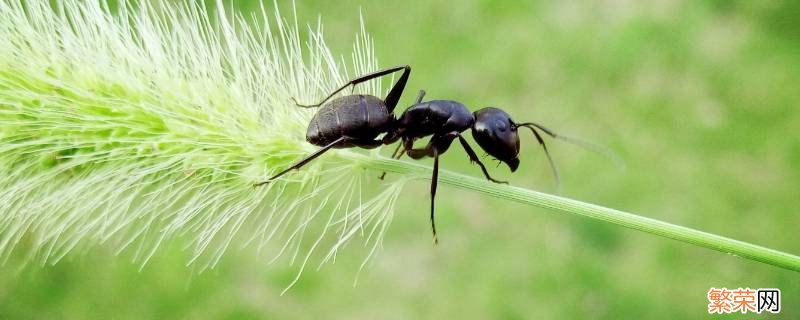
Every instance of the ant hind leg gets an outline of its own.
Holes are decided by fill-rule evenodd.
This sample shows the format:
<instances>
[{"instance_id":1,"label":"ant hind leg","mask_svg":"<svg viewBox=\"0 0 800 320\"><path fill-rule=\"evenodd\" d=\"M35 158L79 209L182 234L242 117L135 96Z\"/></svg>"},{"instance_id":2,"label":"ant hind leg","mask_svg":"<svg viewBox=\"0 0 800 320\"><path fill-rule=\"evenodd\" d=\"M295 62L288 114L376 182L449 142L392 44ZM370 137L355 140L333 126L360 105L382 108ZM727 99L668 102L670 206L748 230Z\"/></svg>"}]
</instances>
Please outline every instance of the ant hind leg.
<instances>
[{"instance_id":1,"label":"ant hind leg","mask_svg":"<svg viewBox=\"0 0 800 320\"><path fill-rule=\"evenodd\" d=\"M319 107L335 95L349 86L354 86L360 83L383 76L402 70L405 70L387 97L385 102L390 111L393 110L404 89L410 73L410 67L407 65L403 65L385 69L363 75L350 81L334 91L317 104L308 105L300 104L293 96L292 99L298 107L309 108ZM390 101L392 102L390 107Z\"/></svg>"},{"instance_id":2,"label":"ant hind leg","mask_svg":"<svg viewBox=\"0 0 800 320\"><path fill-rule=\"evenodd\" d=\"M340 138L323 147L320 149L294 164L288 168L278 173L266 180L261 182L255 183L254 186L256 187L272 182L272 181L294 169L299 169L305 165L329 150L338 144L349 139L346 137L340 137Z\"/></svg>"}]
</instances>

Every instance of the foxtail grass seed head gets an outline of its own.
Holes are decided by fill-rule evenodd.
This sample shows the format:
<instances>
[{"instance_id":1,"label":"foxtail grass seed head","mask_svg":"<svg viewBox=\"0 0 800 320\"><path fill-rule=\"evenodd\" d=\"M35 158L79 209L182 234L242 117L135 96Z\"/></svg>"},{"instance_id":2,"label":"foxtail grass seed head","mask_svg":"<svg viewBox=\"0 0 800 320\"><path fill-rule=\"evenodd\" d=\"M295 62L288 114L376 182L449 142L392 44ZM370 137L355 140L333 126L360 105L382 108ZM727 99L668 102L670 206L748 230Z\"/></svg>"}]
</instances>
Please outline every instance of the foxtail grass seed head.
<instances>
[{"instance_id":1,"label":"foxtail grass seed head","mask_svg":"<svg viewBox=\"0 0 800 320\"><path fill-rule=\"evenodd\" d=\"M301 169L259 188L252 187L317 149L304 141L305 129L315 110L295 107L291 97L316 102L351 77L379 69L371 41L362 28L356 39L350 63L334 56L324 43L321 25L301 29L298 22L283 20L277 6L248 17L225 11L220 0L211 9L193 0L122 2L112 11L103 0L0 0L0 263L5 262L14 250L25 250L28 261L54 264L71 252L100 245L113 248L144 266L165 245L183 244L190 255L188 264L201 271L214 266L231 246L255 248L271 262L289 262L299 270L290 287L308 266L318 267L335 259L338 252L351 242L361 242L367 262L380 247L401 188L408 178L430 177L431 168L418 163L392 160L361 150L332 150ZM442 170L438 176L441 183L511 201L602 221L800 272L800 256L601 206ZM384 96L379 79L358 86L355 92ZM383 171L392 172L394 180L378 182L377 176Z\"/></svg>"},{"instance_id":2,"label":"foxtail grass seed head","mask_svg":"<svg viewBox=\"0 0 800 320\"><path fill-rule=\"evenodd\" d=\"M315 110L294 107L291 97L311 102L348 80L348 74L359 74L378 69L371 40L362 29L355 42L350 69L325 46L322 26L301 28L298 22L284 20L277 7L264 9L252 17L225 11L220 1L211 9L195 1L161 1L123 2L112 12L104 1L0 1L0 211L0 256L4 261L24 238L38 263L54 263L77 248L98 245L110 246L144 264L170 240L182 240L192 254L189 263L203 269L214 266L230 247L270 248L267 260L288 261L302 267L334 260L337 251L356 238L365 243L368 257L379 248L404 179L382 183L379 188L365 188L364 184L377 184L376 173L367 173L335 150L307 166L259 189L252 186L316 149L304 140L307 123ZM379 80L358 86L357 91L381 96Z\"/></svg>"}]
</instances>

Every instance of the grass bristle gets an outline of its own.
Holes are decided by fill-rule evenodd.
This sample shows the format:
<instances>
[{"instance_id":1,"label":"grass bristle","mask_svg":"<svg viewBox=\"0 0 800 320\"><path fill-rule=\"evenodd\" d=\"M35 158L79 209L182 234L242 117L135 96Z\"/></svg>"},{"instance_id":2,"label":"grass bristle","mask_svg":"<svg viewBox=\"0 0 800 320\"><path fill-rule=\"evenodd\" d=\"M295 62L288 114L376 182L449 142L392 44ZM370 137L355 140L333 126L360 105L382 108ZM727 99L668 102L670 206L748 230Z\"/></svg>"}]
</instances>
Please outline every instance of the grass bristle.
<instances>
[{"instance_id":1,"label":"grass bristle","mask_svg":"<svg viewBox=\"0 0 800 320\"><path fill-rule=\"evenodd\" d=\"M0 119L0 254L6 259L24 238L40 263L54 263L77 248L103 244L128 253L143 266L161 246L173 239L183 241L199 271L215 265L231 245L278 248L270 257L286 257L289 262L305 265L316 251L320 262L327 261L353 237L363 237L369 248L378 249L402 181L375 193L361 188L365 173L353 164L336 159L334 152L281 180L257 189L253 185L316 149L304 141L305 128L314 111L293 106L291 96L306 100L318 99L348 79L348 67L326 47L321 26L301 30L297 21L285 21L277 8L262 8L260 15L245 17L225 10L221 4L209 9L195 1L123 3L113 13L103 1L66 0L57 2L0 0ZM371 42L363 30L355 44L349 71L358 74L377 69ZM379 95L380 84L375 81L356 90Z\"/></svg>"}]
</instances>

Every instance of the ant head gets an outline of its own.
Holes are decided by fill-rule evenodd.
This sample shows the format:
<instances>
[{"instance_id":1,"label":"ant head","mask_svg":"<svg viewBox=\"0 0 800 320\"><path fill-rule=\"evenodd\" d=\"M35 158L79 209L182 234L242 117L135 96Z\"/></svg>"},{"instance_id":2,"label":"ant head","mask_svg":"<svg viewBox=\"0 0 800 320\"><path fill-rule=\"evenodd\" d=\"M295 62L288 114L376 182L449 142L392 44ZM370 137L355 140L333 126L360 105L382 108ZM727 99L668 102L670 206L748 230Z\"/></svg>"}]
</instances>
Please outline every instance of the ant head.
<instances>
[{"instance_id":1,"label":"ant head","mask_svg":"<svg viewBox=\"0 0 800 320\"><path fill-rule=\"evenodd\" d=\"M518 156L520 148L520 144L517 126L513 121L508 113L500 109L491 107L487 107L474 112L475 122L472 128L472 136L482 149L495 158L507 164L511 171L513 172L518 168L519 164Z\"/></svg>"},{"instance_id":2,"label":"ant head","mask_svg":"<svg viewBox=\"0 0 800 320\"><path fill-rule=\"evenodd\" d=\"M539 131L553 138L576 145L605 156L620 167L624 167L622 160L612 152L604 147L579 139L563 136L535 122L515 123L507 113L500 109L488 107L478 110L474 113L475 122L472 128L473 139L489 154L507 164L513 173L519 165L518 155L520 148L518 129L522 127L530 129L532 133L544 151L558 185L560 180L557 168Z\"/></svg>"}]
</instances>

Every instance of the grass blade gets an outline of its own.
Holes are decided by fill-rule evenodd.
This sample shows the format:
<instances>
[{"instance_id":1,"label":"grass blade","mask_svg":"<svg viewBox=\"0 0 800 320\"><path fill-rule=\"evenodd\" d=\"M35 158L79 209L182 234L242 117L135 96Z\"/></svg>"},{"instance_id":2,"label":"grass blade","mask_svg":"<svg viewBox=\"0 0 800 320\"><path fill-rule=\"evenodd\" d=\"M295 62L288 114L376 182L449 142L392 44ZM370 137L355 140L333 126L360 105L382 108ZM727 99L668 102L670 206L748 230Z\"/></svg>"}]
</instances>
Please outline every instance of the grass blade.
<instances>
[{"instance_id":1,"label":"grass blade","mask_svg":"<svg viewBox=\"0 0 800 320\"><path fill-rule=\"evenodd\" d=\"M444 184L528 205L552 209L565 213L581 216L680 241L786 269L800 272L800 257L795 255L722 236L626 212L576 200L509 185L491 183L483 179L468 176L440 169L439 181ZM359 161L363 167L377 170L409 175L417 175L423 178L430 178L431 168L420 164L384 158L367 157L353 153L340 153L345 156Z\"/></svg>"}]
</instances>

